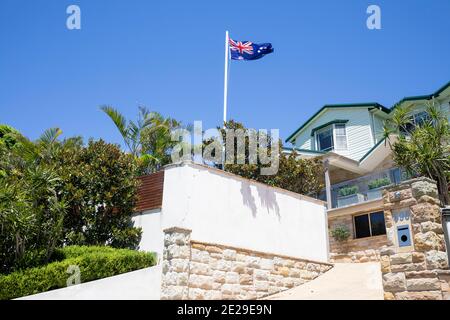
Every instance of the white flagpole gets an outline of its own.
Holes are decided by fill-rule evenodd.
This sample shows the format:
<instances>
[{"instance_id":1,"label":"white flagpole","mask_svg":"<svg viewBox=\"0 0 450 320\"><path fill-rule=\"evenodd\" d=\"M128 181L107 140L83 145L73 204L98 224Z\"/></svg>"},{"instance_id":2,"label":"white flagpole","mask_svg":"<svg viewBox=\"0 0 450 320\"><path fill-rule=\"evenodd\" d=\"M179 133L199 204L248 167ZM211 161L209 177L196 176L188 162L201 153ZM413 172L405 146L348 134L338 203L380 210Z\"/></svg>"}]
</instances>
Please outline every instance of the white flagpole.
<instances>
[{"instance_id":1,"label":"white flagpole","mask_svg":"<svg viewBox=\"0 0 450 320\"><path fill-rule=\"evenodd\" d=\"M228 75L229 53L229 33L230 32L226 31L225 40L225 56L224 77L224 93L223 114L223 127L225 130L226 126L225 126L227 119L227 106L228 84ZM222 150L222 170L225 170L225 145L223 145Z\"/></svg>"},{"instance_id":2,"label":"white flagpole","mask_svg":"<svg viewBox=\"0 0 450 320\"><path fill-rule=\"evenodd\" d=\"M228 83L228 73L229 53L229 33L230 32L226 31L225 44L225 57L224 78L224 96L223 113L223 117L224 127L225 129L225 124L227 120L227 103Z\"/></svg>"}]
</instances>

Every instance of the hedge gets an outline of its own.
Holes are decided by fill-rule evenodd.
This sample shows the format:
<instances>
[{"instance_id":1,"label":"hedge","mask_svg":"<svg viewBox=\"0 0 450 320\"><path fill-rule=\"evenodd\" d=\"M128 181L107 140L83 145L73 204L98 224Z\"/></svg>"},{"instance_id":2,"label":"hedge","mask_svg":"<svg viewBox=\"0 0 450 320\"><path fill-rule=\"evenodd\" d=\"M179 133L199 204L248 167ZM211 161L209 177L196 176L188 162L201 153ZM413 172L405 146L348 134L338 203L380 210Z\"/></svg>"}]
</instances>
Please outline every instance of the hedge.
<instances>
[{"instance_id":1,"label":"hedge","mask_svg":"<svg viewBox=\"0 0 450 320\"><path fill-rule=\"evenodd\" d=\"M71 274L67 273L68 267L73 264L80 268L81 283L116 275L152 266L156 264L156 259L154 254L124 249L117 249L105 247L68 246L62 249L58 249L56 255L61 261L52 262L44 266L17 271L6 275L0 275L0 300L10 299L39 293L59 288L66 287L66 283Z\"/></svg>"}]
</instances>

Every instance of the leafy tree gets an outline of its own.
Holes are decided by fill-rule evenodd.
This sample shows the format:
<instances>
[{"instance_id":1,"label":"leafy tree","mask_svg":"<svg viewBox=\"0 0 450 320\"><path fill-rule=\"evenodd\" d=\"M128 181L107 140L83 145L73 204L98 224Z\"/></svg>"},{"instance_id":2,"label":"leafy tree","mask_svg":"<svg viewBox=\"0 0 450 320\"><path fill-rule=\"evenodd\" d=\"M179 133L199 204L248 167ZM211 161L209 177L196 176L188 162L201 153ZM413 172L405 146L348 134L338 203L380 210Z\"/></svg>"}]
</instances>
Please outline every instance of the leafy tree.
<instances>
[{"instance_id":1,"label":"leafy tree","mask_svg":"<svg viewBox=\"0 0 450 320\"><path fill-rule=\"evenodd\" d=\"M106 143L102 140L96 141L90 140L87 146L83 147L80 139L73 139L65 142L56 159L59 168L57 171L62 180L63 185L61 196L67 203L67 214L64 222L65 242L69 244L103 245L108 244L116 247L137 248L141 235L141 230L134 227L131 219L136 201L138 182L135 176L136 164L132 155L123 153L118 146Z\"/></svg>"},{"instance_id":2,"label":"leafy tree","mask_svg":"<svg viewBox=\"0 0 450 320\"><path fill-rule=\"evenodd\" d=\"M386 120L384 128L384 135L387 139L393 152L393 159L397 165L404 168L408 174L425 176L437 181L440 200L442 205L446 205L450 204L450 199L448 191L448 182L450 166L450 132L447 116L439 109L434 100L426 104L426 115L420 123L413 123L410 108L401 106L395 109L392 119Z\"/></svg>"},{"instance_id":3,"label":"leafy tree","mask_svg":"<svg viewBox=\"0 0 450 320\"><path fill-rule=\"evenodd\" d=\"M159 112L150 112L147 108L139 107L139 114L137 122L127 121L121 113L112 107L108 106L102 106L101 108L112 120L121 134L126 145L132 154L137 158L140 169L139 173L149 173L157 170L164 165L171 162L170 151L175 142L171 141L171 131L181 127L181 123L174 119L163 117Z\"/></svg>"},{"instance_id":4,"label":"leafy tree","mask_svg":"<svg viewBox=\"0 0 450 320\"><path fill-rule=\"evenodd\" d=\"M323 166L320 159L300 159L298 155L295 151L288 155L282 153L282 141L274 141L270 136L267 137L268 149L268 153L271 154L271 146L275 143L279 143L279 165L278 172L274 175L261 175L261 168L265 166L258 159L256 164L249 164L249 140L246 136L245 145L245 164L225 164L225 170L249 179L255 180L273 186L278 187L298 193L310 195L317 195L323 188ZM241 123L231 120L225 124L225 129L221 128L217 128L221 132L224 143L226 143L226 129L239 129L246 130L245 126ZM235 155L237 155L237 140L235 140ZM211 142L210 140L204 142L204 147ZM215 164L218 166L221 164Z\"/></svg>"},{"instance_id":5,"label":"leafy tree","mask_svg":"<svg viewBox=\"0 0 450 320\"><path fill-rule=\"evenodd\" d=\"M136 163L133 155L122 153L118 146L99 141L90 141L85 147L81 138L72 138L62 141L57 140L62 131L57 128L49 129L35 142L28 140L15 130L8 129L8 136L14 134L14 143L0 143L0 274L49 262L56 248L70 243L108 245L117 247L136 248L140 240L141 230L133 227L131 218L137 195Z\"/></svg>"},{"instance_id":6,"label":"leafy tree","mask_svg":"<svg viewBox=\"0 0 450 320\"><path fill-rule=\"evenodd\" d=\"M11 148L15 145L20 137L20 133L15 129L10 126L6 125L0 125L0 145L3 145L10 149Z\"/></svg>"},{"instance_id":7,"label":"leafy tree","mask_svg":"<svg viewBox=\"0 0 450 320\"><path fill-rule=\"evenodd\" d=\"M125 117L116 109L110 106L101 106L101 110L107 114L113 122L119 131L126 145L133 156L138 157L142 154L141 134L144 128L150 125L152 119L152 115L146 108L142 107L139 108L139 113L138 120L135 122L131 120L127 121Z\"/></svg>"},{"instance_id":8,"label":"leafy tree","mask_svg":"<svg viewBox=\"0 0 450 320\"><path fill-rule=\"evenodd\" d=\"M4 147L1 151L0 169L3 173L0 178L0 230L1 228L0 242L2 261L0 268L3 272L29 265L36 265L48 260L62 237L62 224L67 204L57 195L62 182L55 173L55 168L45 160L52 157L52 151L58 132L57 128L45 132L43 136L34 143L32 143L15 131L15 143L8 148Z\"/></svg>"}]
</instances>

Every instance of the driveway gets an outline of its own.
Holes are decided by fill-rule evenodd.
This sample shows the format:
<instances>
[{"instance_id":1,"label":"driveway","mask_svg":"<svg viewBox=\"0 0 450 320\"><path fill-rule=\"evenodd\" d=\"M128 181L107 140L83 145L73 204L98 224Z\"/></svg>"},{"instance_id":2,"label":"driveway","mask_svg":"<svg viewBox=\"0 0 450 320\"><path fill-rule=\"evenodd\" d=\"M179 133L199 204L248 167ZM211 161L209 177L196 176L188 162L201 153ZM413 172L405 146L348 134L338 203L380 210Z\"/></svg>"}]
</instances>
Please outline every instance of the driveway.
<instances>
[{"instance_id":1,"label":"driveway","mask_svg":"<svg viewBox=\"0 0 450 320\"><path fill-rule=\"evenodd\" d=\"M332 269L319 277L305 284L265 298L265 300L383 300L382 278L380 264L376 262L368 263L336 263Z\"/></svg>"}]
</instances>

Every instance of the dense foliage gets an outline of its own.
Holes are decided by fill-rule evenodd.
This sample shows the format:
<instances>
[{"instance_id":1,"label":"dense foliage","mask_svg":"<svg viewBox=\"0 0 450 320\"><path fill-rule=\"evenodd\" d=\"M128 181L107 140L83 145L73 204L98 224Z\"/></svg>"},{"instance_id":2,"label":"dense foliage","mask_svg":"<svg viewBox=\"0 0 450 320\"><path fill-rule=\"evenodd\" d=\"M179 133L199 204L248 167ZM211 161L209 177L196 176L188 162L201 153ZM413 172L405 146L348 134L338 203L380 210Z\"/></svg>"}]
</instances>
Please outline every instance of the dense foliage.
<instances>
[{"instance_id":1,"label":"dense foliage","mask_svg":"<svg viewBox=\"0 0 450 320\"><path fill-rule=\"evenodd\" d=\"M110 106L102 106L101 109L112 120L122 137L131 154L136 158L139 166L139 171L142 175L157 171L163 166L171 162L170 151L177 142L171 140L171 132L176 129L181 128L181 122L169 117L165 118L158 112L152 112L144 107L139 107L139 113L137 121L128 120L117 110Z\"/></svg>"},{"instance_id":2,"label":"dense foliage","mask_svg":"<svg viewBox=\"0 0 450 320\"><path fill-rule=\"evenodd\" d=\"M62 148L56 159L59 166L58 173L61 178L64 187L61 191L61 195L67 204L66 217L64 221L64 228L65 240L67 244L78 244L97 245L108 244L116 247L135 248L139 242L141 231L132 226L131 217L136 200L138 182L135 178L136 165L132 156L123 152L117 146L101 141L90 141L85 148L78 142L68 142L69 147Z\"/></svg>"},{"instance_id":3,"label":"dense foliage","mask_svg":"<svg viewBox=\"0 0 450 320\"><path fill-rule=\"evenodd\" d=\"M108 244L118 247L134 248L138 245L141 231L131 226L131 215L136 199L137 181L134 176L136 169L134 158L120 151L119 147L100 141L90 141L85 147L79 137L58 142L58 137L62 132L58 129L48 129L36 142L31 142L14 129L1 125L0 152L0 273L5 273L31 266L38 266L49 261L56 248L64 244L90 244L103 245Z\"/></svg>"},{"instance_id":4,"label":"dense foliage","mask_svg":"<svg viewBox=\"0 0 450 320\"><path fill-rule=\"evenodd\" d=\"M397 107L394 112L392 119L386 121L384 131L385 136L388 140L393 151L393 158L397 165L404 168L409 175L419 175L429 177L437 182L440 200L442 205L450 205L450 197L448 192L450 172L450 129L447 117L433 101L427 104L425 112L426 116L421 119L420 122L414 121L411 113L411 109L407 107Z\"/></svg>"},{"instance_id":5,"label":"dense foliage","mask_svg":"<svg viewBox=\"0 0 450 320\"><path fill-rule=\"evenodd\" d=\"M7 275L0 275L0 300L5 299L12 299L18 297L44 292L53 289L65 287L70 273L70 266L78 266L80 273L80 277L81 283L112 276L151 266L156 264L156 259L154 254L141 252L125 249L115 249L107 247L88 247L70 246L62 249L57 249L54 253L54 261L44 266L17 271Z\"/></svg>"},{"instance_id":6,"label":"dense foliage","mask_svg":"<svg viewBox=\"0 0 450 320\"><path fill-rule=\"evenodd\" d=\"M249 164L249 141L246 137L245 146L245 164L225 164L225 170L249 179L255 180L273 186L278 187L298 193L310 195L317 195L323 188L323 165L321 159L300 159L295 151L289 154L282 154L282 141L275 141L269 136L267 137L268 145L268 154L270 154L273 143L278 143L279 147L279 152L277 155L279 160L279 164L277 173L273 175L261 175L261 168L268 165L262 164L259 158L256 164ZM225 129L245 129L244 125L238 122L232 120L226 123ZM224 143L226 143L226 134L224 129L217 128L221 131ZM237 150L237 141L235 141L235 154ZM211 141L205 141L206 145Z\"/></svg>"},{"instance_id":7,"label":"dense foliage","mask_svg":"<svg viewBox=\"0 0 450 320\"><path fill-rule=\"evenodd\" d=\"M25 265L36 265L48 260L62 236L62 228L66 204L58 193L61 188L61 180L55 172L54 167L48 164L53 142L50 136L57 137L58 131L47 132L35 143L31 143L15 131L12 138L16 142L12 144L0 144L0 169L3 173L0 177L0 227L2 231L0 235L0 255L1 259L0 272L7 272L15 268L19 268Z\"/></svg>"}]
</instances>

